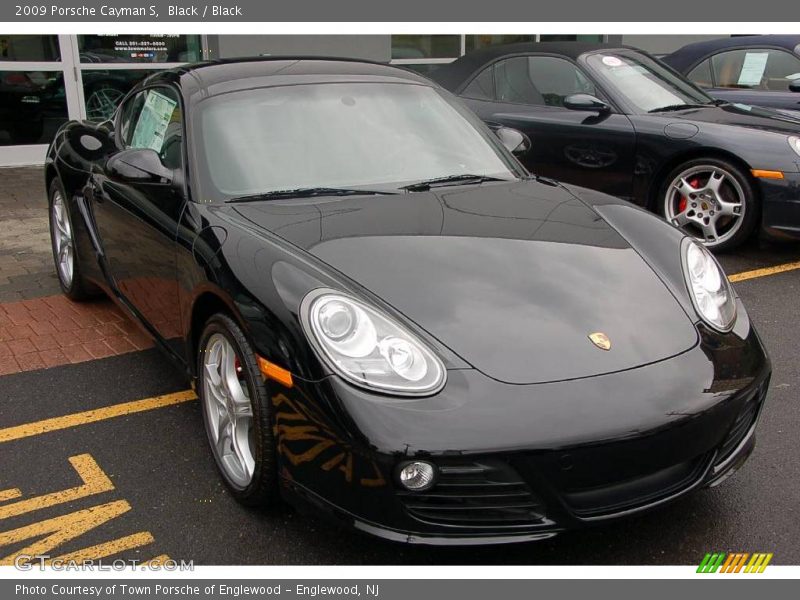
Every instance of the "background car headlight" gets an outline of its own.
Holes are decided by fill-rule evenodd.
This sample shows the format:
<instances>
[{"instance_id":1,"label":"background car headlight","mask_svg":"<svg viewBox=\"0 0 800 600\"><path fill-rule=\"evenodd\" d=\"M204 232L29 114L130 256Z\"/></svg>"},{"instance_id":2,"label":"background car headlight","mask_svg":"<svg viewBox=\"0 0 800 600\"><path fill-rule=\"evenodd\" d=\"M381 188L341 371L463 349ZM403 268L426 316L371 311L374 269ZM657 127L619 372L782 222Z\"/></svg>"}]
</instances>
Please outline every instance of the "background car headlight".
<instances>
[{"instance_id":1,"label":"background car headlight","mask_svg":"<svg viewBox=\"0 0 800 600\"><path fill-rule=\"evenodd\" d=\"M704 247L693 240L685 238L682 246L683 254L683 266L688 288L695 307L698 313L704 321L714 328L721 331L728 331L733 325L736 315L736 302L732 287L723 271L711 253Z\"/></svg>"},{"instance_id":2,"label":"background car headlight","mask_svg":"<svg viewBox=\"0 0 800 600\"><path fill-rule=\"evenodd\" d=\"M800 137L794 136L788 136L787 140L790 146L796 154L800 156Z\"/></svg>"},{"instance_id":3,"label":"background car headlight","mask_svg":"<svg viewBox=\"0 0 800 600\"><path fill-rule=\"evenodd\" d=\"M301 321L308 337L332 369L346 379L356 384L391 393L417 395L435 393L445 384L445 370L440 360L416 337L370 306L346 295L330 290L314 290L305 297L301 305Z\"/></svg>"}]
</instances>

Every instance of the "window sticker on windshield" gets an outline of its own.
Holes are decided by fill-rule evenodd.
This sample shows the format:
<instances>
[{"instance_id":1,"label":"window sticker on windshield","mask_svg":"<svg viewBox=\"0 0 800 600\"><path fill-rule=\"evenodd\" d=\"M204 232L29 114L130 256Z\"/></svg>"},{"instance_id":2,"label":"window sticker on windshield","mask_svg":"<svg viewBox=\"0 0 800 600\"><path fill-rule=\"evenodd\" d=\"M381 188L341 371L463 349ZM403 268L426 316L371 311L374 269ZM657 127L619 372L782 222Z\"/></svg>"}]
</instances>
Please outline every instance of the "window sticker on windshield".
<instances>
[{"instance_id":1,"label":"window sticker on windshield","mask_svg":"<svg viewBox=\"0 0 800 600\"><path fill-rule=\"evenodd\" d=\"M615 56L604 56L602 59L603 64L610 67L618 67L623 64L622 60Z\"/></svg>"},{"instance_id":2,"label":"window sticker on windshield","mask_svg":"<svg viewBox=\"0 0 800 600\"><path fill-rule=\"evenodd\" d=\"M764 74L769 56L769 52L747 52L743 63L737 84L741 86L755 86L760 84Z\"/></svg>"},{"instance_id":3,"label":"window sticker on windshield","mask_svg":"<svg viewBox=\"0 0 800 600\"><path fill-rule=\"evenodd\" d=\"M148 94L136 125L132 139L131 146L137 148L150 148L159 153L162 149L165 133L170 122L177 103L178 102L158 92L151 90Z\"/></svg>"}]
</instances>

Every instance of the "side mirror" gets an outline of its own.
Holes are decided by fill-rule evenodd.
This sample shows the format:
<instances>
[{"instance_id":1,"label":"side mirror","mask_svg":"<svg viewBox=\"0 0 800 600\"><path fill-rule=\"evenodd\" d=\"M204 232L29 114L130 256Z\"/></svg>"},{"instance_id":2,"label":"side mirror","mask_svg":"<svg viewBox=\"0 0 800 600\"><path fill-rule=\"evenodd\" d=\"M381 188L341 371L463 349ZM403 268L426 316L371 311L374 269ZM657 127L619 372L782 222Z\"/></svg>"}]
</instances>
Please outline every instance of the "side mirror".
<instances>
[{"instance_id":1,"label":"side mirror","mask_svg":"<svg viewBox=\"0 0 800 600\"><path fill-rule=\"evenodd\" d=\"M106 166L109 176L134 183L169 184L177 184L180 180L180 173L163 165L159 154L154 150L147 148L130 148L122 151L109 158Z\"/></svg>"},{"instance_id":2,"label":"side mirror","mask_svg":"<svg viewBox=\"0 0 800 600\"><path fill-rule=\"evenodd\" d=\"M515 129L507 127L500 127L493 130L505 148L517 156L522 155L529 151L531 147L531 141L529 137L523 133Z\"/></svg>"},{"instance_id":3,"label":"side mirror","mask_svg":"<svg viewBox=\"0 0 800 600\"><path fill-rule=\"evenodd\" d=\"M563 100L563 106L569 110L584 111L590 111L602 113L609 112L611 109L609 105L592 95L579 93L568 96Z\"/></svg>"}]
</instances>

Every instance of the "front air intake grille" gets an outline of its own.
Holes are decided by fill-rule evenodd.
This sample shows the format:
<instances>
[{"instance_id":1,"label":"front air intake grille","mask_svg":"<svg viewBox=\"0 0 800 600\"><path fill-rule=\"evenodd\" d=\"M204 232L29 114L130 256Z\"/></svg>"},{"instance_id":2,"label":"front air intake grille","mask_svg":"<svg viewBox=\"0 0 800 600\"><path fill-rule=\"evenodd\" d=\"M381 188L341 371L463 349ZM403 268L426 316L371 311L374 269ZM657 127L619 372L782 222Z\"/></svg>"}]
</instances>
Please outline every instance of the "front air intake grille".
<instances>
[{"instance_id":1,"label":"front air intake grille","mask_svg":"<svg viewBox=\"0 0 800 600\"><path fill-rule=\"evenodd\" d=\"M408 513L417 520L430 524L451 527L488 528L505 528L524 527L542 522L545 514L543 503L536 497L512 467L500 461L477 461L473 462L439 464L439 479L433 488L424 492L399 492Z\"/></svg>"},{"instance_id":2,"label":"front air intake grille","mask_svg":"<svg viewBox=\"0 0 800 600\"><path fill-rule=\"evenodd\" d=\"M763 397L763 391L761 389L746 405L742 411L737 417L725 439L720 447L716 462L718 464L724 462L736 449L756 422Z\"/></svg>"}]
</instances>

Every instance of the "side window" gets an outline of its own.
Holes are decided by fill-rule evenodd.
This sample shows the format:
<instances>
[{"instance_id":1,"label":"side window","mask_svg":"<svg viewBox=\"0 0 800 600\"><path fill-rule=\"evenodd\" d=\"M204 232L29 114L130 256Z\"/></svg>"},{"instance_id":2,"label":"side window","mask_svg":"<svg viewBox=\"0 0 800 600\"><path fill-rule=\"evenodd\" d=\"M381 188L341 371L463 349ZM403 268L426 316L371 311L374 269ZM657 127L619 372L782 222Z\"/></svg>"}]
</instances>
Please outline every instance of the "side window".
<instances>
[{"instance_id":1,"label":"side window","mask_svg":"<svg viewBox=\"0 0 800 600\"><path fill-rule=\"evenodd\" d=\"M743 89L756 89L776 91L788 91L791 81L800 77L800 59L787 51L772 49L745 49L721 53L712 57L712 66L717 86L726 88Z\"/></svg>"},{"instance_id":2,"label":"side window","mask_svg":"<svg viewBox=\"0 0 800 600\"><path fill-rule=\"evenodd\" d=\"M702 88L713 88L713 83L711 71L711 59L706 59L688 73L687 78L696 85Z\"/></svg>"},{"instance_id":3,"label":"side window","mask_svg":"<svg viewBox=\"0 0 800 600\"><path fill-rule=\"evenodd\" d=\"M180 168L182 161L181 143L182 137L182 117L180 104L176 91L167 87L143 90L128 100L122 108L119 123L121 140L125 148L151 148L159 154L165 166L172 168Z\"/></svg>"},{"instance_id":4,"label":"side window","mask_svg":"<svg viewBox=\"0 0 800 600\"><path fill-rule=\"evenodd\" d=\"M561 58L545 57L529 57L529 74L534 85L541 93L547 106L563 107L563 99L573 94L582 93L596 95L595 87L580 70L577 66L570 62Z\"/></svg>"},{"instance_id":5,"label":"side window","mask_svg":"<svg viewBox=\"0 0 800 600\"><path fill-rule=\"evenodd\" d=\"M494 100L494 66L489 66L476 76L463 91L462 95L469 98L484 100Z\"/></svg>"},{"instance_id":6,"label":"side window","mask_svg":"<svg viewBox=\"0 0 800 600\"><path fill-rule=\"evenodd\" d=\"M497 64L495 74L497 98L503 101L557 107L563 107L563 98L576 93L596 94L596 88L580 70L577 66L565 59L541 56L511 58Z\"/></svg>"}]
</instances>

